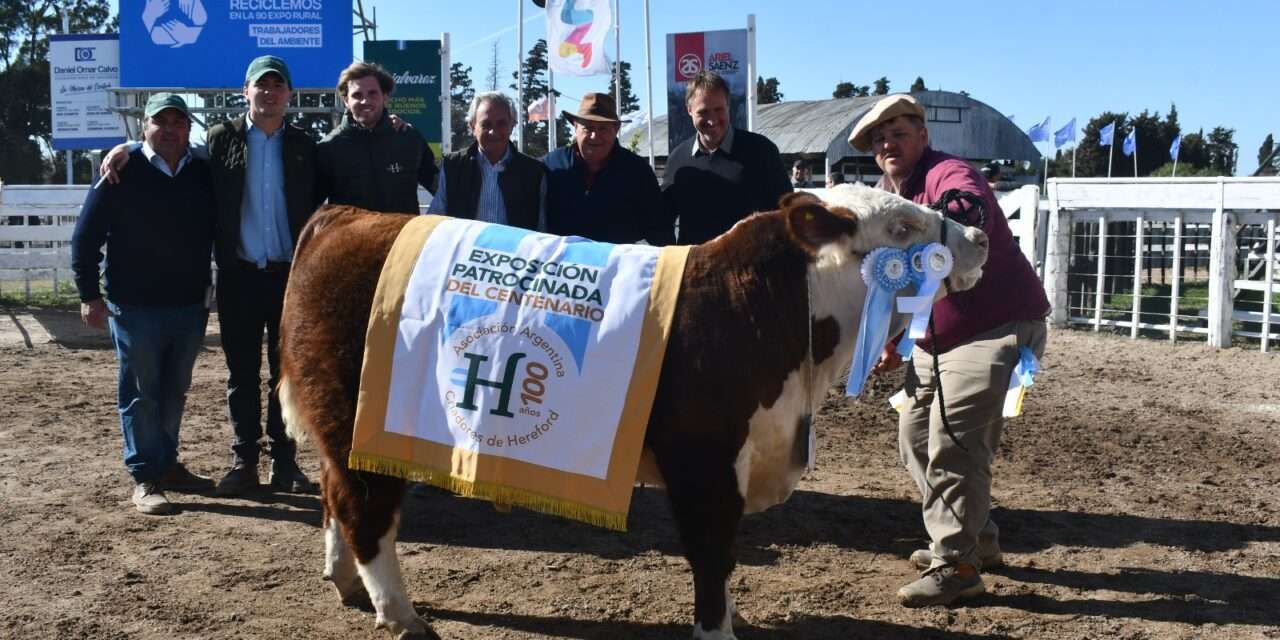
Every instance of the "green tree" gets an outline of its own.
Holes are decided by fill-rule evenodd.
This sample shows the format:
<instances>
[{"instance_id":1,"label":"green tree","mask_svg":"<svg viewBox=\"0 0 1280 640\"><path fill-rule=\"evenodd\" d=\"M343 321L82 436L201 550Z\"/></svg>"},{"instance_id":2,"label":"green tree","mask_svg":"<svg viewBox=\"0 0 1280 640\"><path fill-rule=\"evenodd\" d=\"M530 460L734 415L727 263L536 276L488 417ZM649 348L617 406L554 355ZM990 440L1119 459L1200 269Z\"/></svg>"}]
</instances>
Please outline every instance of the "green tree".
<instances>
[{"instance_id":1,"label":"green tree","mask_svg":"<svg viewBox=\"0 0 1280 640\"><path fill-rule=\"evenodd\" d=\"M834 98L865 97L869 95L870 87L865 85L860 86L849 82L839 82L832 94Z\"/></svg>"},{"instance_id":2,"label":"green tree","mask_svg":"<svg viewBox=\"0 0 1280 640\"><path fill-rule=\"evenodd\" d=\"M610 79L608 91L609 95L617 97L617 85L621 85L621 100L617 106L620 114L634 112L639 110L639 100L633 92L630 74L631 64L625 61L620 63L614 63Z\"/></svg>"},{"instance_id":3,"label":"green tree","mask_svg":"<svg viewBox=\"0 0 1280 640\"><path fill-rule=\"evenodd\" d=\"M910 92L921 92L927 90L925 83L922 77L918 76L910 88Z\"/></svg>"},{"instance_id":4,"label":"green tree","mask_svg":"<svg viewBox=\"0 0 1280 640\"><path fill-rule=\"evenodd\" d=\"M1217 175L1226 176L1234 175L1235 171L1238 147L1233 140L1235 130L1219 126L1214 128L1210 133L1207 140L1207 146L1209 154L1209 166L1216 171Z\"/></svg>"},{"instance_id":5,"label":"green tree","mask_svg":"<svg viewBox=\"0 0 1280 640\"><path fill-rule=\"evenodd\" d=\"M450 97L451 141L452 149L456 151L469 146L474 140L469 126L466 121L467 114L470 104L476 93L470 75L472 69L469 65L464 67L461 62L454 62L450 69Z\"/></svg>"},{"instance_id":6,"label":"green tree","mask_svg":"<svg viewBox=\"0 0 1280 640\"><path fill-rule=\"evenodd\" d=\"M871 95L887 95L890 91L890 80L886 77L883 76L874 82L874 90Z\"/></svg>"},{"instance_id":7,"label":"green tree","mask_svg":"<svg viewBox=\"0 0 1280 640\"><path fill-rule=\"evenodd\" d=\"M1274 142L1273 135L1268 133L1259 149L1257 157L1257 162L1260 166L1266 162L1273 155L1274 149Z\"/></svg>"},{"instance_id":8,"label":"green tree","mask_svg":"<svg viewBox=\"0 0 1280 640\"><path fill-rule=\"evenodd\" d=\"M766 80L762 77L758 77L757 84L757 104L769 104L781 102L784 96L780 89L780 83L777 79L772 77Z\"/></svg>"},{"instance_id":9,"label":"green tree","mask_svg":"<svg viewBox=\"0 0 1280 640\"><path fill-rule=\"evenodd\" d=\"M0 180L17 183L41 182L49 177L48 170L51 166L64 167L66 162L46 163L41 150L51 147L50 97L49 93L48 36L61 31L62 11L67 13L72 31L79 33L101 32L118 30L118 19L112 18L107 0L0 0L0 143ZM89 174L87 162L76 168L86 182Z\"/></svg>"},{"instance_id":10,"label":"green tree","mask_svg":"<svg viewBox=\"0 0 1280 640\"><path fill-rule=\"evenodd\" d=\"M549 91L547 80L548 61L547 54L548 50L546 40L540 38L529 51L523 65L522 93L523 103L516 106L526 115L529 105L535 101L548 95ZM531 157L540 158L548 152L548 122L528 122L526 116L523 127L524 143L524 152ZM557 128L557 146L567 145L571 137L572 125L566 119L559 118ZM516 84L512 83L509 87L516 90ZM517 75L514 71L511 78L516 79ZM560 92L556 91L556 96L560 97Z\"/></svg>"}]
</instances>

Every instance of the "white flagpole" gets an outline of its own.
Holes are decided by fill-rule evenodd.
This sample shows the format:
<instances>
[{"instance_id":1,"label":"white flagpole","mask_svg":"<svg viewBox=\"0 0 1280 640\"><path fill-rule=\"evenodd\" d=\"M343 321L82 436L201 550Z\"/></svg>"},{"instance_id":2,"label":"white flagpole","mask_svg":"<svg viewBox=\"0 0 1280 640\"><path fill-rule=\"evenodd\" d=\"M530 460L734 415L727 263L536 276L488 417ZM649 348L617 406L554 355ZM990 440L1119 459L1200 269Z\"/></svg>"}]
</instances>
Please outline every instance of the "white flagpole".
<instances>
[{"instance_id":1,"label":"white flagpole","mask_svg":"<svg viewBox=\"0 0 1280 640\"><path fill-rule=\"evenodd\" d=\"M653 127L654 114L653 109L653 94L650 23L650 7L649 0L644 1L645 24L644 28L645 34L645 54L646 60L647 104L648 114L647 123L648 157L651 168L656 167L654 154Z\"/></svg>"},{"instance_id":2,"label":"white flagpole","mask_svg":"<svg viewBox=\"0 0 1280 640\"><path fill-rule=\"evenodd\" d=\"M1133 156L1134 168L1134 178L1138 177L1138 147L1136 137L1136 125L1135 129L1131 132L1134 137L1134 152Z\"/></svg>"},{"instance_id":3,"label":"white flagpole","mask_svg":"<svg viewBox=\"0 0 1280 640\"><path fill-rule=\"evenodd\" d=\"M451 121L451 111L452 107L451 96L451 66L450 35L447 31L441 34L441 81L442 127L441 156L452 151L451 140L452 136Z\"/></svg>"},{"instance_id":4,"label":"white flagpole","mask_svg":"<svg viewBox=\"0 0 1280 640\"><path fill-rule=\"evenodd\" d=\"M615 92L615 102L620 115L622 112L621 73L620 21L620 0L614 0L614 13L615 51L614 70Z\"/></svg>"},{"instance_id":5,"label":"white flagpole","mask_svg":"<svg viewBox=\"0 0 1280 640\"><path fill-rule=\"evenodd\" d=\"M523 128L525 106L523 100L523 21L523 0L516 0L517 8L517 45L516 49L517 93L515 127L517 139L517 149L521 152L525 151Z\"/></svg>"},{"instance_id":6,"label":"white flagpole","mask_svg":"<svg viewBox=\"0 0 1280 640\"><path fill-rule=\"evenodd\" d=\"M547 147L548 153L557 149L557 122L555 104L554 73L548 66L548 86L547 105L548 143Z\"/></svg>"},{"instance_id":7,"label":"white flagpole","mask_svg":"<svg viewBox=\"0 0 1280 640\"><path fill-rule=\"evenodd\" d=\"M1073 139L1072 162L1072 178L1076 178L1076 151L1078 147L1078 142Z\"/></svg>"},{"instance_id":8,"label":"white flagpole","mask_svg":"<svg viewBox=\"0 0 1280 640\"><path fill-rule=\"evenodd\" d=\"M1172 177L1176 177L1176 173L1178 162L1178 158L1175 154L1174 158L1173 173ZM1180 147L1179 150L1180 152Z\"/></svg>"},{"instance_id":9,"label":"white flagpole","mask_svg":"<svg viewBox=\"0 0 1280 640\"><path fill-rule=\"evenodd\" d=\"M1115 122L1113 121L1113 125L1111 138L1111 142L1109 145L1108 178L1112 177L1112 168L1114 153Z\"/></svg>"}]
</instances>

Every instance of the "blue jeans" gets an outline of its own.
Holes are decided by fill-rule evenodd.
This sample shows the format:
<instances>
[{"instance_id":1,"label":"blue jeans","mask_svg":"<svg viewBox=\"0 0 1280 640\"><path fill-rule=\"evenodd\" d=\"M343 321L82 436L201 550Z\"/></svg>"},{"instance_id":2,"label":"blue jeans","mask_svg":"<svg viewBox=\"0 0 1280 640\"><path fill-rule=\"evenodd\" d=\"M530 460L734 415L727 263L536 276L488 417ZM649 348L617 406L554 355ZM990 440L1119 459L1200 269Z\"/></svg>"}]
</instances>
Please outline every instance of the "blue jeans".
<instances>
[{"instance_id":1,"label":"blue jeans","mask_svg":"<svg viewBox=\"0 0 1280 640\"><path fill-rule=\"evenodd\" d=\"M203 304L175 307L107 304L112 314L109 322L119 361L118 406L124 443L124 462L136 482L154 481L162 476L176 462L180 424L196 358L201 348L209 313Z\"/></svg>"}]
</instances>

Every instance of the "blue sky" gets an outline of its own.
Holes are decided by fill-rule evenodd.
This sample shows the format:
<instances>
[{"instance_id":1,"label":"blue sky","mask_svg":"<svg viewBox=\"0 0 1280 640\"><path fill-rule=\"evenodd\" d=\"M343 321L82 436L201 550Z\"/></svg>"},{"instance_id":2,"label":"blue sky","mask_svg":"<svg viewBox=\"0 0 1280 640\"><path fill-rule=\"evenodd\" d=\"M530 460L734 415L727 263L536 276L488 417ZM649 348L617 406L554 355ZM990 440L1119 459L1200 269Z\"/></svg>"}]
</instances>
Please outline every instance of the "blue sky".
<instances>
[{"instance_id":1,"label":"blue sky","mask_svg":"<svg viewBox=\"0 0 1280 640\"><path fill-rule=\"evenodd\" d=\"M853 0L650 0L655 109L664 110L666 33L746 27L747 13L756 15L759 74L779 79L785 99L824 99L841 80L870 85L881 76L889 77L892 90L905 90L920 75L929 88L963 91L1014 118L1023 129L1050 116L1055 129L1076 116L1078 126L1105 110L1136 113L1146 109L1164 114L1176 103L1184 134L1221 125L1235 129L1240 151L1238 173L1247 175L1255 169L1257 149L1268 132L1280 135L1280 4L1272 0L1059 1L866 3ZM516 66L516 0L365 0L366 12L376 5L379 39L433 39L449 31L455 60L471 66L473 81L483 84L493 41L497 40L504 81ZM634 90L645 107L643 0L621 0L622 58L632 64ZM557 76L556 87L570 96L607 88L608 77L573 79ZM542 11L525 0L525 50L546 33ZM576 101L561 101L560 108L576 108ZM359 55L361 38L356 37L353 50Z\"/></svg>"}]
</instances>

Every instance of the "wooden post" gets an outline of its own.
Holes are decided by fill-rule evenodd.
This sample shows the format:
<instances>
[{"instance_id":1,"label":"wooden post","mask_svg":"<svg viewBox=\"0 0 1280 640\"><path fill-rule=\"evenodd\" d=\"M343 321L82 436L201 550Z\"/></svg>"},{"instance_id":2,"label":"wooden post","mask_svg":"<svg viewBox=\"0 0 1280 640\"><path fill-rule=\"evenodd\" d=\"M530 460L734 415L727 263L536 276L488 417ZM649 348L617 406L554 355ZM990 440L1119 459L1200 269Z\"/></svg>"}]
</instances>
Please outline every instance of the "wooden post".
<instances>
[{"instance_id":1,"label":"wooden post","mask_svg":"<svg viewBox=\"0 0 1280 640\"><path fill-rule=\"evenodd\" d=\"M1062 327L1067 325L1070 317L1068 280L1071 242L1071 226L1070 214L1060 210L1058 202L1058 186L1056 178L1048 183L1049 208L1048 231L1043 281L1047 297L1051 303L1051 324Z\"/></svg>"},{"instance_id":2,"label":"wooden post","mask_svg":"<svg viewBox=\"0 0 1280 640\"><path fill-rule=\"evenodd\" d=\"M1180 292L1183 240L1182 232L1183 228L1183 219L1180 212L1175 218L1174 241L1174 251L1172 269L1172 286L1171 291L1169 341L1176 342L1177 337L1178 313Z\"/></svg>"},{"instance_id":3,"label":"wooden post","mask_svg":"<svg viewBox=\"0 0 1280 640\"><path fill-rule=\"evenodd\" d=\"M1232 318L1233 306L1232 291L1234 276L1236 252L1233 216L1225 211L1224 204L1225 183L1220 177L1217 182L1218 190L1218 199L1212 220L1210 244L1208 330L1208 344L1214 347L1223 348L1230 345L1232 337Z\"/></svg>"},{"instance_id":4,"label":"wooden post","mask_svg":"<svg viewBox=\"0 0 1280 640\"><path fill-rule=\"evenodd\" d=\"M1131 339L1136 339L1139 334L1141 295L1143 253L1144 245L1144 219L1140 214L1135 220L1135 251L1132 299Z\"/></svg>"},{"instance_id":5,"label":"wooden post","mask_svg":"<svg viewBox=\"0 0 1280 640\"><path fill-rule=\"evenodd\" d=\"M1094 318L1094 332L1100 331L1105 289L1105 268L1107 261L1106 249L1107 245L1107 221L1105 213L1101 213L1098 217L1099 231L1098 229L1099 249L1097 258L1095 303Z\"/></svg>"}]
</instances>

